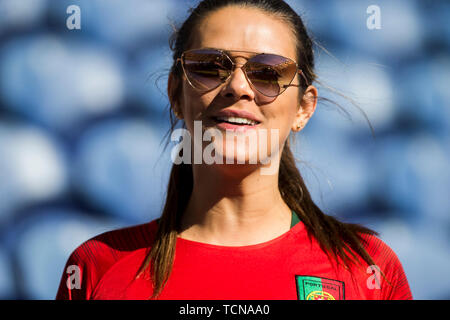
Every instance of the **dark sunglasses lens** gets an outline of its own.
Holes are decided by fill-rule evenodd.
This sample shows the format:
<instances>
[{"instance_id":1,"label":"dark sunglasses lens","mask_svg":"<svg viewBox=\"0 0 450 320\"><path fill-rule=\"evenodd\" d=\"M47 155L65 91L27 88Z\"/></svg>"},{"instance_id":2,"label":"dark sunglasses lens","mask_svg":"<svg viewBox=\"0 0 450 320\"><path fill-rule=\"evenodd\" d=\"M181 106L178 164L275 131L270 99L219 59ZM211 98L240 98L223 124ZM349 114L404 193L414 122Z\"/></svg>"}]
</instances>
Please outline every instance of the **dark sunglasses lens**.
<instances>
[{"instance_id":1,"label":"dark sunglasses lens","mask_svg":"<svg viewBox=\"0 0 450 320\"><path fill-rule=\"evenodd\" d=\"M295 62L287 58L281 56L269 54L263 54L252 57L246 65L246 70L247 76L257 91L269 97L275 97L282 93L286 88L285 86L291 83L296 73L297 69Z\"/></svg>"},{"instance_id":2,"label":"dark sunglasses lens","mask_svg":"<svg viewBox=\"0 0 450 320\"><path fill-rule=\"evenodd\" d=\"M183 61L185 71L188 79L195 88L203 90L210 90L215 88L226 80L230 74L232 69L232 65L229 59L219 51L213 50L195 50L193 51L189 51L185 53Z\"/></svg>"}]
</instances>

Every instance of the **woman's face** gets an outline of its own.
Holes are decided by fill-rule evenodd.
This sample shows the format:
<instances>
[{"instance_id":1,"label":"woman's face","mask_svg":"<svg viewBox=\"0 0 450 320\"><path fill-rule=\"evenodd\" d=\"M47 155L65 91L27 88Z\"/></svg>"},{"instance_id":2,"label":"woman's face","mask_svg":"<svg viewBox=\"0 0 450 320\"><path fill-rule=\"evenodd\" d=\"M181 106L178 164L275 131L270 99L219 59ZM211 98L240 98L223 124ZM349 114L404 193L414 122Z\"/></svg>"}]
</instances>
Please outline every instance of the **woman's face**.
<instances>
[{"instance_id":1,"label":"woman's face","mask_svg":"<svg viewBox=\"0 0 450 320\"><path fill-rule=\"evenodd\" d=\"M242 68L236 68L227 82L215 89L207 92L201 92L190 86L183 74L181 81L182 90L181 97L171 98L172 104L176 100L176 109L184 120L193 140L194 140L194 121L201 121L203 132L211 127L220 131L223 137L213 139L214 149L224 159L234 159L234 163L243 156L247 164L251 157L256 156L259 161L275 147L280 153L291 130L297 131L302 129L315 109L315 102L311 105L306 104L300 109L299 98L300 90L296 87L288 87L282 94L275 98L266 98L252 88L245 76ZM242 8L231 6L219 10L209 15L204 19L196 30L190 49L207 48L215 48L227 50L239 50L260 53L271 53L280 55L296 61L296 44L294 36L288 25L280 19L254 8ZM247 131L230 132L225 130L214 118L219 112L225 110L246 111L259 121L258 125L251 127L247 127ZM231 52L230 56L237 66L241 66L248 60L243 57L246 53ZM235 135L248 137L245 144L239 143L235 139ZM174 79L169 79L169 95L174 86ZM274 130L278 132L278 139L271 139L271 134ZM292 84L299 84L299 77L295 77ZM212 142L203 142L203 150ZM316 95L315 88L311 91L311 87L306 91ZM266 131L266 139L260 132ZM262 149L268 152L261 155ZM257 136L257 141L250 140Z\"/></svg>"}]
</instances>

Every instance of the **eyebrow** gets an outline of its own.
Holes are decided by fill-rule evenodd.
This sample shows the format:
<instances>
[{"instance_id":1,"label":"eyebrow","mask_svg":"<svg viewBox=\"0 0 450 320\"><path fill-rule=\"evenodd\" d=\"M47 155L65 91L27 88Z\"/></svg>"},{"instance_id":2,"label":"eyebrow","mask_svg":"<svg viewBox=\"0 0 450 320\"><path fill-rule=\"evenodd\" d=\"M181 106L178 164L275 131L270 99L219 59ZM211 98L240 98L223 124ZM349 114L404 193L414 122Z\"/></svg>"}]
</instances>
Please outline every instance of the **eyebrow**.
<instances>
[{"instance_id":1,"label":"eyebrow","mask_svg":"<svg viewBox=\"0 0 450 320\"><path fill-rule=\"evenodd\" d=\"M279 53L259 52L250 51L233 49L227 50L229 49L225 49L213 47L199 47L201 48L191 49L189 50L215 50L222 51L226 54L231 58L233 58L233 60L238 57L241 57L248 60L253 57L257 55L264 54L271 55L275 55L283 57L285 56ZM253 55L246 56L240 55L231 55L232 52L248 53ZM298 64L295 59L294 59L287 57L286 58L291 60L297 64L298 67Z\"/></svg>"},{"instance_id":2,"label":"eyebrow","mask_svg":"<svg viewBox=\"0 0 450 320\"><path fill-rule=\"evenodd\" d=\"M201 47L193 50L205 49L209 49L222 51L232 58L242 57L248 60L249 59L254 56L261 54L275 55L282 56L286 56L280 53L268 52L258 52L242 50L234 49L229 49L231 50L214 47ZM232 55L233 52L244 53L250 54L248 56L242 55ZM295 62L297 60L287 57Z\"/></svg>"},{"instance_id":3,"label":"eyebrow","mask_svg":"<svg viewBox=\"0 0 450 320\"><path fill-rule=\"evenodd\" d=\"M255 55L262 54L275 54L277 53L259 52L249 51L243 50L227 49L212 47L204 47L198 49L209 49L222 51L226 53L231 57L235 56L238 57L245 57L247 56L238 55L240 56L234 55L231 54L234 52L243 53L247 53L249 58Z\"/></svg>"}]
</instances>

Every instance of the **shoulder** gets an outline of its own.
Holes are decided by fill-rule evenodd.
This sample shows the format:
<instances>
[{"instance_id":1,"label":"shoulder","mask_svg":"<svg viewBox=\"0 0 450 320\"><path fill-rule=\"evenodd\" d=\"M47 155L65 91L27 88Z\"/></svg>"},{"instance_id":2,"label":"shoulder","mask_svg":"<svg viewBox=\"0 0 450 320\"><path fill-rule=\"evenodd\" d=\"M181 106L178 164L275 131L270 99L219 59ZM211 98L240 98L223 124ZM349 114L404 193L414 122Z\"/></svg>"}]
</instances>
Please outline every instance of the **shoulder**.
<instances>
[{"instance_id":1,"label":"shoulder","mask_svg":"<svg viewBox=\"0 0 450 320\"><path fill-rule=\"evenodd\" d=\"M75 249L69 257L64 268L56 299L89 299L90 293L95 287L98 282L107 271L120 260L132 253L140 249L150 247L156 234L157 228L157 222L154 220L147 223L113 230L102 233L84 242ZM80 289L75 291L72 289Z\"/></svg>"},{"instance_id":2,"label":"shoulder","mask_svg":"<svg viewBox=\"0 0 450 320\"><path fill-rule=\"evenodd\" d=\"M374 235L364 234L362 237L362 244L367 252L372 258L379 266L386 266L394 264L400 264L400 260L392 248L382 240L378 237Z\"/></svg>"},{"instance_id":3,"label":"shoulder","mask_svg":"<svg viewBox=\"0 0 450 320\"><path fill-rule=\"evenodd\" d=\"M364 234L362 237L364 247L373 260L375 264L367 267L367 273L372 275L372 283L373 287L378 287L379 284L381 288L381 299L412 299L412 296L408 281L401 262L397 255L392 248L377 236ZM370 288L370 282L366 283Z\"/></svg>"},{"instance_id":4,"label":"shoulder","mask_svg":"<svg viewBox=\"0 0 450 320\"><path fill-rule=\"evenodd\" d=\"M102 259L106 262L127 254L139 249L150 246L155 236L157 227L156 220L154 220L148 223L126 227L105 232L98 235L84 242L75 249L71 255L74 259L83 261L86 263L100 263Z\"/></svg>"},{"instance_id":5,"label":"shoulder","mask_svg":"<svg viewBox=\"0 0 450 320\"><path fill-rule=\"evenodd\" d=\"M143 224L136 225L108 231L98 235L86 241L79 248L94 243L116 250L124 252L133 251L151 245L157 230L157 224L155 219L153 221Z\"/></svg>"}]
</instances>

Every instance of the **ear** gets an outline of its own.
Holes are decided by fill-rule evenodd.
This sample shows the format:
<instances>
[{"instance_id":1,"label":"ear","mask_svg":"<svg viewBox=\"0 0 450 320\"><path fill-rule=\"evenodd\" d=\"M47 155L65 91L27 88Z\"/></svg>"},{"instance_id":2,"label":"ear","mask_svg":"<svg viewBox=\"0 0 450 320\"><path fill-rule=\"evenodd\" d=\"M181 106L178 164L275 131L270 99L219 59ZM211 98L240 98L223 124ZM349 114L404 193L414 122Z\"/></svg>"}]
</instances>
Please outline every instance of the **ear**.
<instances>
[{"instance_id":1,"label":"ear","mask_svg":"<svg viewBox=\"0 0 450 320\"><path fill-rule=\"evenodd\" d=\"M300 102L300 107L296 114L294 122L292 128L293 131L297 132L302 130L306 125L309 120L312 116L316 109L318 92L317 88L311 85L306 89Z\"/></svg>"},{"instance_id":2,"label":"ear","mask_svg":"<svg viewBox=\"0 0 450 320\"><path fill-rule=\"evenodd\" d=\"M168 82L168 96L171 107L173 110L178 119L183 119L182 111L180 106L178 102L178 94L179 90L180 82L179 78L177 77L171 72L169 75Z\"/></svg>"}]
</instances>

